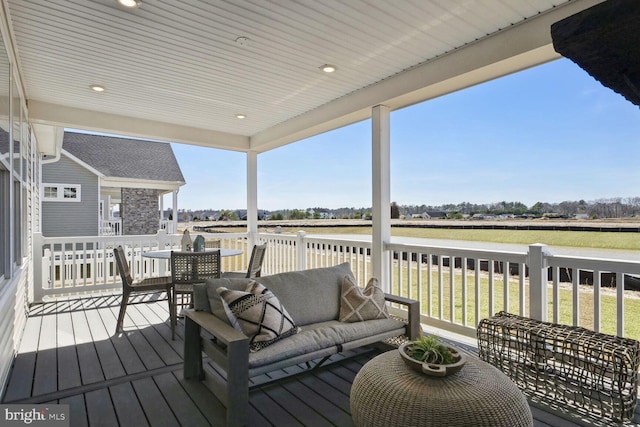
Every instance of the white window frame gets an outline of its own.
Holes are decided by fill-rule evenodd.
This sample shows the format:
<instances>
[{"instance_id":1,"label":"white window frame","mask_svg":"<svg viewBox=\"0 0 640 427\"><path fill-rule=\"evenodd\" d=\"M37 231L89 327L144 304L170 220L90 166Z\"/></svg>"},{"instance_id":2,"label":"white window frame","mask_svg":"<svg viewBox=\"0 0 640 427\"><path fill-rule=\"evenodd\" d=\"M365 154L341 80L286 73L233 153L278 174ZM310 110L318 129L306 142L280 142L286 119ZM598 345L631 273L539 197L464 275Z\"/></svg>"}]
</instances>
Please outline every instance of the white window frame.
<instances>
[{"instance_id":1,"label":"white window frame","mask_svg":"<svg viewBox=\"0 0 640 427\"><path fill-rule=\"evenodd\" d=\"M81 184L65 184L47 183L43 183L42 188L42 202L81 202ZM51 188L55 186L57 193L57 197L47 197L45 191L47 188ZM76 197L68 198L64 198L64 193L65 189L74 189L76 193Z\"/></svg>"}]
</instances>

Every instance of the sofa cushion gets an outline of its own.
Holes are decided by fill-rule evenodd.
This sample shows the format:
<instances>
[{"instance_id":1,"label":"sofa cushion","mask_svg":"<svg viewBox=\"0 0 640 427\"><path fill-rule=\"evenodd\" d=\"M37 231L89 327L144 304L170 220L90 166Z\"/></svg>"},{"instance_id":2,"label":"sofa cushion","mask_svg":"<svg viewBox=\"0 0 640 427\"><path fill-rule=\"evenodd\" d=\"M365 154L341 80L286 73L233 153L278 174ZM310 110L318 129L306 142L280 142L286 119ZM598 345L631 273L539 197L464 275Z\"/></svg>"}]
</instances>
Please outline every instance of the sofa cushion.
<instances>
[{"instance_id":1,"label":"sofa cushion","mask_svg":"<svg viewBox=\"0 0 640 427\"><path fill-rule=\"evenodd\" d=\"M343 280L340 307L340 316L339 320L343 322L358 322L375 319L388 318L389 316L385 301L385 294L379 286L376 278L371 278L365 287L364 291L359 288L354 282L350 275L346 275Z\"/></svg>"},{"instance_id":2,"label":"sofa cushion","mask_svg":"<svg viewBox=\"0 0 640 427\"><path fill-rule=\"evenodd\" d=\"M261 284L253 281L248 284L246 291L232 290L222 287L215 289L221 298L227 314L232 325L250 338L249 343L250 351L257 351L285 337L295 334L299 331L288 312L275 295Z\"/></svg>"},{"instance_id":3,"label":"sofa cushion","mask_svg":"<svg viewBox=\"0 0 640 427\"><path fill-rule=\"evenodd\" d=\"M405 325L402 321L390 318L351 323L345 323L335 320L307 325L297 334L277 342L257 352L249 354L249 365L250 369L292 358L300 355L314 352L323 349L392 331L400 331L404 329Z\"/></svg>"},{"instance_id":4,"label":"sofa cushion","mask_svg":"<svg viewBox=\"0 0 640 427\"><path fill-rule=\"evenodd\" d=\"M216 278L214 279L208 279L206 283L202 284L194 284L193 289L194 309L198 311L208 311L214 314L216 317L230 325L231 325L221 299L219 295L216 291L217 288L222 287L233 290L240 290L244 291L252 279L244 278L240 279L234 278Z\"/></svg>"},{"instance_id":5,"label":"sofa cushion","mask_svg":"<svg viewBox=\"0 0 640 427\"><path fill-rule=\"evenodd\" d=\"M259 277L254 279L262 284L274 293L288 310L296 323L300 326L331 320L338 320L340 308L340 298L342 282L345 275L353 276L349 263L343 263L336 266L304 270Z\"/></svg>"}]
</instances>

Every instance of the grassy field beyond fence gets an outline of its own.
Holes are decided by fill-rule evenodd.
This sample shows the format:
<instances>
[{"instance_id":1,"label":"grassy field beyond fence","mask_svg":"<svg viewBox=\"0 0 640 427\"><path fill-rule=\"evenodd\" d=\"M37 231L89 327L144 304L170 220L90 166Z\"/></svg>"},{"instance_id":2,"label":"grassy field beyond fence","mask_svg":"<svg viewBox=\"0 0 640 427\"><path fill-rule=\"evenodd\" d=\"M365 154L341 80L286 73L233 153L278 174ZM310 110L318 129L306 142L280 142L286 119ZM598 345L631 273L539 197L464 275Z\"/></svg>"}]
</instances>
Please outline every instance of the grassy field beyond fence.
<instances>
[{"instance_id":1,"label":"grassy field beyond fence","mask_svg":"<svg viewBox=\"0 0 640 427\"><path fill-rule=\"evenodd\" d=\"M448 321L452 320L450 307L451 295L449 284L450 278L449 268L445 268L443 276L442 303L440 305L437 267L431 272L432 286L429 299L427 288L427 268L423 266L421 301L421 312L428 315L430 305L432 317ZM466 326L475 327L478 321L475 316L475 271L469 270L467 274L467 297L466 304L463 300L463 283L461 269L454 269L454 308L453 323L463 324L463 305L466 305L467 316ZM625 291L625 324L624 337L640 340L640 292ZM616 299L612 289L606 289L601 296L601 319L600 332L616 336ZM593 293L590 286L579 286L580 321L578 325L593 330L594 326L593 305L594 307ZM560 310L559 323L573 325L573 291L565 286L559 290ZM479 319L489 317L489 279L486 273L480 273L480 308ZM520 291L518 277L511 277L509 281L509 305L507 311L518 314ZM502 275L495 274L494 279L494 312L503 310L504 296L504 283ZM407 268L403 267L404 284L401 294L417 299L419 295L417 277L414 265L410 294L407 288ZM553 295L552 286L548 287L548 320L553 321ZM394 269L394 287L391 293L400 293L397 269ZM525 280L525 308L528 300L528 285ZM528 316L528 309L523 315Z\"/></svg>"}]
</instances>

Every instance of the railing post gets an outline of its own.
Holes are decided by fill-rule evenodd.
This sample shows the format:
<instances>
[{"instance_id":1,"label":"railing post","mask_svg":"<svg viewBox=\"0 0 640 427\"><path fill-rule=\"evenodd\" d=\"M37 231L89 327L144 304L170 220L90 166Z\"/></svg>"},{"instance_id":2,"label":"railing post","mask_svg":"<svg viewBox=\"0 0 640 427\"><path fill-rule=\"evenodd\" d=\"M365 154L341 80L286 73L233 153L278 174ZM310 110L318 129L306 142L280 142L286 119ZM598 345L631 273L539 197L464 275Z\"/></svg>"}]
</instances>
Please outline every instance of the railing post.
<instances>
[{"instance_id":1,"label":"railing post","mask_svg":"<svg viewBox=\"0 0 640 427\"><path fill-rule=\"evenodd\" d=\"M546 245L537 243L529 246L528 260L529 270L529 316L534 319L541 321L547 321L548 304L547 267L546 257L550 255Z\"/></svg>"},{"instance_id":2,"label":"railing post","mask_svg":"<svg viewBox=\"0 0 640 427\"><path fill-rule=\"evenodd\" d=\"M161 229L157 231L157 236L158 246L160 250L164 249L168 241L167 235L167 231L162 229Z\"/></svg>"},{"instance_id":3,"label":"railing post","mask_svg":"<svg viewBox=\"0 0 640 427\"><path fill-rule=\"evenodd\" d=\"M296 269L299 271L306 269L306 239L305 241L306 233L301 230L296 233Z\"/></svg>"},{"instance_id":4,"label":"railing post","mask_svg":"<svg viewBox=\"0 0 640 427\"><path fill-rule=\"evenodd\" d=\"M44 239L41 232L33 232L32 253L33 277L33 284L29 291L28 300L31 302L42 302L44 296L43 285L43 251Z\"/></svg>"}]
</instances>

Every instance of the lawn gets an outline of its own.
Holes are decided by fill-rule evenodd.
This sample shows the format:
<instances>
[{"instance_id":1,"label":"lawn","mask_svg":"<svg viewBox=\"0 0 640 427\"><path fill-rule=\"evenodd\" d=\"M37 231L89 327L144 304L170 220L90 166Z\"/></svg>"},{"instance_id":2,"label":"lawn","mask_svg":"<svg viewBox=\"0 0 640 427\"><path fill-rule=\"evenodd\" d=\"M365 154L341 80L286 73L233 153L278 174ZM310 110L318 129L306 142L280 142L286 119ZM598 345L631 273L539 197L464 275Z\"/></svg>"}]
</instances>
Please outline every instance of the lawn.
<instances>
[{"instance_id":1,"label":"lawn","mask_svg":"<svg viewBox=\"0 0 640 427\"><path fill-rule=\"evenodd\" d=\"M523 244L543 243L550 246L562 246L607 249L640 250L640 233L616 232L561 231L557 230L507 230L459 229L400 227L392 227L391 232L393 236L412 237L418 238L481 241L494 243ZM301 229L308 234L371 234L371 227L362 226L346 227L283 227L281 232L294 234ZM274 228L268 227L259 231L263 232L273 232ZM247 229L237 229L237 232L243 232Z\"/></svg>"}]
</instances>

